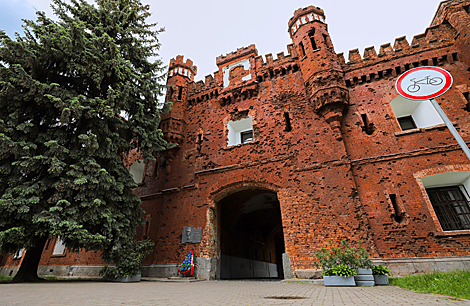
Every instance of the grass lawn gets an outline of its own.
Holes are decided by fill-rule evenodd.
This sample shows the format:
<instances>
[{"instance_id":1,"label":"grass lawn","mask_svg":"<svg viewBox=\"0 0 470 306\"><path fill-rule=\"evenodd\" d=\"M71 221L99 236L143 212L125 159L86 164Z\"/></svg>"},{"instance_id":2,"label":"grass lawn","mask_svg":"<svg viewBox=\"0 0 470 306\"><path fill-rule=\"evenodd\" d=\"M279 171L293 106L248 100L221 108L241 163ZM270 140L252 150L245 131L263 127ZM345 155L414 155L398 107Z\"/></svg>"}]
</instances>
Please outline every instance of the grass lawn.
<instances>
[{"instance_id":1,"label":"grass lawn","mask_svg":"<svg viewBox=\"0 0 470 306\"><path fill-rule=\"evenodd\" d=\"M13 278L13 276L8 276L0 275L0 282L8 282L12 280ZM58 278L54 276L42 276L41 278L48 280L55 280Z\"/></svg>"},{"instance_id":2,"label":"grass lawn","mask_svg":"<svg viewBox=\"0 0 470 306\"><path fill-rule=\"evenodd\" d=\"M435 272L430 274L420 275L416 275L393 278L390 279L390 284L415 291L420 292L432 293L446 295L466 299L470 299L470 271L461 271L457 270L443 273L441 272Z\"/></svg>"},{"instance_id":3,"label":"grass lawn","mask_svg":"<svg viewBox=\"0 0 470 306\"><path fill-rule=\"evenodd\" d=\"M13 277L9 276L0 275L0 281L10 281L14 278Z\"/></svg>"}]
</instances>

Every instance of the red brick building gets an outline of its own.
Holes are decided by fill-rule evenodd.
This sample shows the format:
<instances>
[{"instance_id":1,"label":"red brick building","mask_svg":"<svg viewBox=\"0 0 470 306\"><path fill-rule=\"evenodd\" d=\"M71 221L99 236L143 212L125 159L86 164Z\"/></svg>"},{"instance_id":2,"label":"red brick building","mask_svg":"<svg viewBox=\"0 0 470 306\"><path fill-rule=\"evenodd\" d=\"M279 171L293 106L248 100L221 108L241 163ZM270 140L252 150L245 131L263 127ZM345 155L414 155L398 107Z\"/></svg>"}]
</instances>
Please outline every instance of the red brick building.
<instances>
[{"instance_id":1,"label":"red brick building","mask_svg":"<svg viewBox=\"0 0 470 306\"><path fill-rule=\"evenodd\" d=\"M144 227L138 229L137 238L148 237L157 243L148 259L144 275L168 276L176 274L177 264L192 247L198 257L198 277L205 278L282 277L289 266L297 273L314 267L314 251L328 244L328 240L364 241L372 257L388 265L394 274L470 267L470 162L428 100L415 103L400 97L395 88L396 77L413 67L438 65L453 74L453 86L448 92L436 99L465 141L470 143L470 1L466 0L442 1L429 28L408 42L405 37L397 38L393 44L383 44L378 52L372 47L366 49L362 58L357 49L350 51L346 62L343 54L336 54L328 32L323 9L312 6L297 10L287 24L292 41L287 54L259 56L254 44L215 59L219 70L202 81L194 82L197 69L191 60L178 56L170 61L167 98L173 103L173 110L162 118L161 128L166 138L180 146L162 154L157 161L144 164L133 158L131 169L140 183L135 192L141 197L146 214ZM55 237L46 247L41 264L43 273L84 275L96 272L102 263L96 253L73 253L54 247ZM200 243L182 243L185 225L201 230ZM9 258L2 261L6 272L22 260Z\"/></svg>"}]
</instances>

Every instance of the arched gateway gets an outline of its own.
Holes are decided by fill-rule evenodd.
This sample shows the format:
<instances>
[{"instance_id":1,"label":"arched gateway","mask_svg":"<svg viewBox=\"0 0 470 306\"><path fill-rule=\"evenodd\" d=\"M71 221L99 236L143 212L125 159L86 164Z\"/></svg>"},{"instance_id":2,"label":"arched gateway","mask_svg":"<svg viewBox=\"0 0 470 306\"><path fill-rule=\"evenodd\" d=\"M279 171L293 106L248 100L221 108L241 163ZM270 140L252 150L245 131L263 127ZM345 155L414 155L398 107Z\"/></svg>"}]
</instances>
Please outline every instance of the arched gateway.
<instances>
[{"instance_id":1,"label":"arched gateway","mask_svg":"<svg viewBox=\"0 0 470 306\"><path fill-rule=\"evenodd\" d=\"M221 279L271 278L283 278L282 255L285 251L280 206L276 192L264 189L251 188L242 190L228 195L217 202L217 206L219 226L220 252L221 256L220 269L218 275Z\"/></svg>"}]
</instances>

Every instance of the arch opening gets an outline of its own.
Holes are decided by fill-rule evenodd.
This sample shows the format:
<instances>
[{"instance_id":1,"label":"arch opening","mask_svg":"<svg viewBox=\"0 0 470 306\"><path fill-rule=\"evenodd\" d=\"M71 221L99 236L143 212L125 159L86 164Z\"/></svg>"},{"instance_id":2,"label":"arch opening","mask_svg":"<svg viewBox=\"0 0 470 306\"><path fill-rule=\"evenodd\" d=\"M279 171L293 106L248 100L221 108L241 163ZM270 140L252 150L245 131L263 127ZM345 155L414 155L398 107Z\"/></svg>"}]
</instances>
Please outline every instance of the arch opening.
<instances>
[{"instance_id":1,"label":"arch opening","mask_svg":"<svg viewBox=\"0 0 470 306\"><path fill-rule=\"evenodd\" d=\"M282 255L285 251L281 214L279 201L275 192L261 189L245 189L227 196L217 202L220 224L220 252L221 256L220 279L252 279L283 278Z\"/></svg>"}]
</instances>

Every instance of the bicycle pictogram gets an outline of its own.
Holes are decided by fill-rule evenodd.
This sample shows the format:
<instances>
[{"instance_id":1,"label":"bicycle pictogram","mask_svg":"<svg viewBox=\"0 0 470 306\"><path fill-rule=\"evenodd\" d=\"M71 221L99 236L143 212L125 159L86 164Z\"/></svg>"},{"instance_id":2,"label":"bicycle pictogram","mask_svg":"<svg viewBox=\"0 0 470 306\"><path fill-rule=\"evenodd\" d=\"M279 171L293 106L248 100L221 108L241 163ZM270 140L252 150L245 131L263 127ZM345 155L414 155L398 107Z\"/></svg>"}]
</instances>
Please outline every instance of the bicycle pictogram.
<instances>
[{"instance_id":1,"label":"bicycle pictogram","mask_svg":"<svg viewBox=\"0 0 470 306\"><path fill-rule=\"evenodd\" d=\"M408 86L407 88L408 92L415 93L417 92L422 88L418 85L428 85L437 86L443 83L443 79L439 77L433 77L427 76L421 80L415 81L417 79L415 78L409 80L414 83L413 84Z\"/></svg>"}]
</instances>

